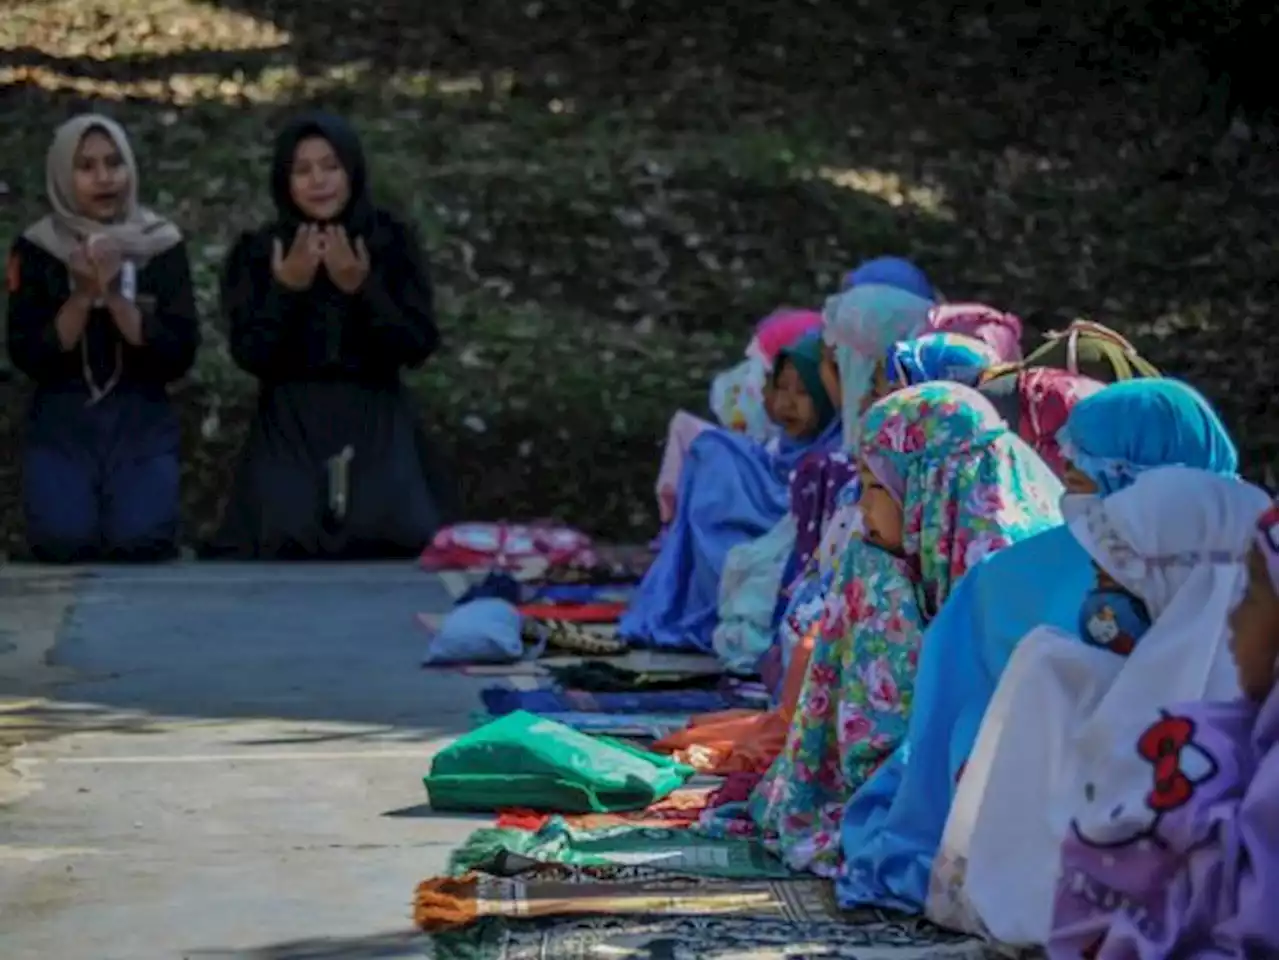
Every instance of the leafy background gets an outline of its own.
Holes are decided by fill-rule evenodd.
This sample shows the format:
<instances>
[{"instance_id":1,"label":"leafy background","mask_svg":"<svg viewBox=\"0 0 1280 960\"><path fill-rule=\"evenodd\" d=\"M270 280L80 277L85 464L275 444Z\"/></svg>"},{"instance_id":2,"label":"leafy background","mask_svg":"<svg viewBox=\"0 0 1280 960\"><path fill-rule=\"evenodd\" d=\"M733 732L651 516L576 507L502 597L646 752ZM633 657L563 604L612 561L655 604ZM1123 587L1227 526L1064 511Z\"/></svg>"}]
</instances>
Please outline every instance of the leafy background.
<instances>
[{"instance_id":1,"label":"leafy background","mask_svg":"<svg viewBox=\"0 0 1280 960\"><path fill-rule=\"evenodd\" d=\"M454 463L471 516L559 516L614 540L641 540L654 529L652 485L667 420L677 407L703 410L710 376L741 353L751 323L778 304L817 305L857 260L887 251L915 257L950 297L988 301L1025 316L1031 336L1085 314L1130 334L1154 362L1208 392L1237 432L1253 477L1275 484L1277 410L1277 157L1272 62L1235 47L1260 15L1238 3L969 4L840 0L692 4L675 0L474 0L428 4L413 0L15 0L0 21L0 240L41 214L42 157L52 125L82 108L105 109L127 124L144 168L144 194L180 221L191 238L207 340L196 373L177 390L185 428L184 510L191 539L210 532L251 407L254 385L229 364L214 297L219 260L236 233L267 216L266 162L273 129L301 104L321 104L351 116L367 142L380 196L416 222L431 253L447 347L413 382L429 429ZM0 383L0 550L20 543L17 472L25 383ZM1220 138L1199 109L1213 57L1232 57L1238 88L1258 93L1250 139Z\"/></svg>"}]
</instances>

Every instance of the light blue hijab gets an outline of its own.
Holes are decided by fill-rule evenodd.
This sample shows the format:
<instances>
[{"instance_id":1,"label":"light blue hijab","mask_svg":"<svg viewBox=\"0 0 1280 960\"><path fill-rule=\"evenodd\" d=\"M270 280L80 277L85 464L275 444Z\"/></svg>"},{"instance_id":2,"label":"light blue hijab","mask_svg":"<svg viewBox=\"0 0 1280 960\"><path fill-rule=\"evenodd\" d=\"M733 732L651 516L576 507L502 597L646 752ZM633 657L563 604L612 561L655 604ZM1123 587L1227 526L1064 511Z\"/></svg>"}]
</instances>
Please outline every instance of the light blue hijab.
<instances>
[{"instance_id":1,"label":"light blue hijab","mask_svg":"<svg viewBox=\"0 0 1280 960\"><path fill-rule=\"evenodd\" d=\"M855 450L865 401L871 390L875 368L895 341L908 340L925 329L929 312L935 302L897 287L881 284L862 284L827 299L823 312L823 340L835 349L843 396L841 414L846 449Z\"/></svg>"},{"instance_id":2,"label":"light blue hijab","mask_svg":"<svg viewBox=\"0 0 1280 960\"><path fill-rule=\"evenodd\" d=\"M1109 495L1131 484L1139 474L1154 467L1178 465L1194 467L1229 476L1238 470L1238 454L1225 428L1208 401L1189 385L1172 379L1137 379L1117 382L1078 402L1071 411L1066 424L1057 435L1065 459L1096 482L1102 495ZM1125 429L1129 424L1143 424L1143 430Z\"/></svg>"},{"instance_id":3,"label":"light blue hijab","mask_svg":"<svg viewBox=\"0 0 1280 960\"><path fill-rule=\"evenodd\" d=\"M911 911L922 910L927 894L931 866L941 839L957 781L973 747L982 717L1018 641L1038 625L1051 625L1074 635L1081 601L1095 581L1091 559L1063 524L989 555L968 571L926 630L921 649L906 740L848 802L841 830L845 865L836 889L843 908L872 904ZM1067 458L1097 484L1104 495L1123 489L1148 468L1176 464L1233 476L1238 465L1237 452L1223 423L1203 396L1185 384L1163 379L1138 379L1111 384L1074 406L1062 433L1074 452Z\"/></svg>"}]
</instances>

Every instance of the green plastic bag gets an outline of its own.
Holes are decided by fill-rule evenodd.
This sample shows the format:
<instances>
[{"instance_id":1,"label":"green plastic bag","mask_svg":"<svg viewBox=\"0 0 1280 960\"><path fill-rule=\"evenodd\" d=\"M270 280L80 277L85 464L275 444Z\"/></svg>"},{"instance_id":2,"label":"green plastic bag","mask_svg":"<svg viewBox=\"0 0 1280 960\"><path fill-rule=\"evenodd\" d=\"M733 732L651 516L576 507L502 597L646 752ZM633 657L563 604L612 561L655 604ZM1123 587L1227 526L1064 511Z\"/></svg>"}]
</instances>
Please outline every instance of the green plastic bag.
<instances>
[{"instance_id":1,"label":"green plastic bag","mask_svg":"<svg viewBox=\"0 0 1280 960\"><path fill-rule=\"evenodd\" d=\"M436 755L424 781L433 810L484 811L515 807L563 813L599 813L641 809L670 794L694 774L694 770L665 756L644 751L610 738L589 736L553 720L517 710L467 734Z\"/></svg>"}]
</instances>

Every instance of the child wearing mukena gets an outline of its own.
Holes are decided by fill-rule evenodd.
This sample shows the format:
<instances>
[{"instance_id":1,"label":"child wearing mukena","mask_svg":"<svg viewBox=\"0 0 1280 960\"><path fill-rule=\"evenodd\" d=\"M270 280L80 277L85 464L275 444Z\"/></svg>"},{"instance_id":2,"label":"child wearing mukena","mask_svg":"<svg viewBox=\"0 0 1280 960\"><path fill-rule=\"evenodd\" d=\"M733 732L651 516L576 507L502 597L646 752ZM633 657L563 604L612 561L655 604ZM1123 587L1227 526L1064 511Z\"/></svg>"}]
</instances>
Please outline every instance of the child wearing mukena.
<instances>
[{"instance_id":1,"label":"child wearing mukena","mask_svg":"<svg viewBox=\"0 0 1280 960\"><path fill-rule=\"evenodd\" d=\"M1106 836L1076 823L1064 842L1049 948L1050 957L1071 958L1260 957L1277 955L1278 781L1277 738L1277 514L1274 504L1262 515L1241 551L1248 555L1226 625L1243 697L1230 701L1184 703L1161 710L1133 745L1139 763L1150 766L1150 788L1137 809L1113 810Z\"/></svg>"}]
</instances>

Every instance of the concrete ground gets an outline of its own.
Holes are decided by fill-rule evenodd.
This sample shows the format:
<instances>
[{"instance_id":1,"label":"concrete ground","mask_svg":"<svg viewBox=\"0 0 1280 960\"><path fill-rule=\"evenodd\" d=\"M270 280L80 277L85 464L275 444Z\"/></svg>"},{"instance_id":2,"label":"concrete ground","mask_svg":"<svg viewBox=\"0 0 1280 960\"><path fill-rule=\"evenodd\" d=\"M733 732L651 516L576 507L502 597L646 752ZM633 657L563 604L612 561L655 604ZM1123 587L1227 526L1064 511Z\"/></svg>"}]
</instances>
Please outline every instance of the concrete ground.
<instances>
[{"instance_id":1,"label":"concrete ground","mask_svg":"<svg viewBox=\"0 0 1280 960\"><path fill-rule=\"evenodd\" d=\"M422 780L434 752L466 728L483 680L418 668L423 636L413 615L447 608L451 598L441 581L404 565L269 566L178 565L151 569L96 569L70 574L11 567L0 569L0 952L4 960L150 960L237 958L261 960L396 960L429 955L410 923L410 901L416 882L443 870L450 850L480 821L426 812Z\"/></svg>"}]
</instances>

